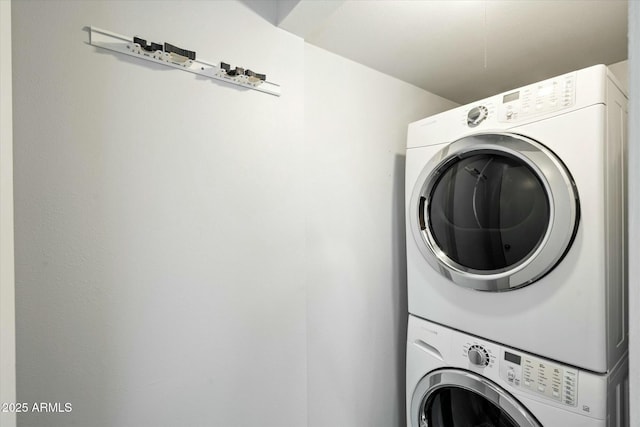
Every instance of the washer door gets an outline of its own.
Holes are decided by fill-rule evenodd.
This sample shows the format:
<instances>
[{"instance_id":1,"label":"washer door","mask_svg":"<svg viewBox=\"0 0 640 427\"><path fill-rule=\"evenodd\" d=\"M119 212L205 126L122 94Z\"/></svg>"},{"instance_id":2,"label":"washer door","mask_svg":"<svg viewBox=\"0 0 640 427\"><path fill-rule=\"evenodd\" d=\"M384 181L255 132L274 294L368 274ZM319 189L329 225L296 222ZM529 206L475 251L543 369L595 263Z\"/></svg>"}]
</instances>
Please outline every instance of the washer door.
<instances>
[{"instance_id":1,"label":"washer door","mask_svg":"<svg viewBox=\"0 0 640 427\"><path fill-rule=\"evenodd\" d=\"M411 229L420 251L431 266L458 285L484 291L505 291L528 285L548 273L566 254L577 231L579 216L578 196L573 179L561 161L548 149L536 141L516 134L493 133L468 136L446 146L425 166L416 183L410 204L409 220Z\"/></svg>"},{"instance_id":2,"label":"washer door","mask_svg":"<svg viewBox=\"0 0 640 427\"><path fill-rule=\"evenodd\" d=\"M472 426L485 427L541 427L541 425L529 411L512 396L494 383L483 377L474 373L456 369L442 369L431 372L420 380L413 394L411 405L411 427L468 427Z\"/></svg>"}]
</instances>

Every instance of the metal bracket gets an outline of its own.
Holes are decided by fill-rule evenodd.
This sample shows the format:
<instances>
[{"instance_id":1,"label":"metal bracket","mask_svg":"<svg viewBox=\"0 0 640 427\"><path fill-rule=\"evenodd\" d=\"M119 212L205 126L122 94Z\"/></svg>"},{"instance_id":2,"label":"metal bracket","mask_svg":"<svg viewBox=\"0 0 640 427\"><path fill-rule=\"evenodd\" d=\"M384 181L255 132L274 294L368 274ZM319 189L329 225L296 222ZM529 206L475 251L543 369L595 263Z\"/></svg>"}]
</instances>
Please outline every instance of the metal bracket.
<instances>
[{"instance_id":1,"label":"metal bracket","mask_svg":"<svg viewBox=\"0 0 640 427\"><path fill-rule=\"evenodd\" d=\"M94 27L90 27L90 41L91 45L146 60L225 82L277 96L281 94L279 85L266 81L266 76L238 67L230 73L230 66L223 63L219 66L200 60L195 60L195 52L189 51L171 46L171 51L159 50L152 50L150 46L159 47L163 45L153 43L143 46L139 43L134 43L134 38L121 35ZM187 56L177 54L182 52L187 52Z\"/></svg>"}]
</instances>

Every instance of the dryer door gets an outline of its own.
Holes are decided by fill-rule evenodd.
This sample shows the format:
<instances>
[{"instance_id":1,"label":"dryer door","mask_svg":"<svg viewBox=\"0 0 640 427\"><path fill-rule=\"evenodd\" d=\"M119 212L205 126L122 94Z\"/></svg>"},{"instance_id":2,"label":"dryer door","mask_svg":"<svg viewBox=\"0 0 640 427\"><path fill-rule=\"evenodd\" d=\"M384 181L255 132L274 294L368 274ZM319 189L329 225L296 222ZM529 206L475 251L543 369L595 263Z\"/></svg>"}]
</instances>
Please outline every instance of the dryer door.
<instances>
[{"instance_id":1,"label":"dryer door","mask_svg":"<svg viewBox=\"0 0 640 427\"><path fill-rule=\"evenodd\" d=\"M426 165L419 177L413 192L408 220L418 247L431 266L458 285L484 291L501 291L514 289L534 282L549 272L562 258L569 248L577 231L579 216L578 196L573 179L561 161L548 148L533 140L517 134L493 133L468 136L446 146Z\"/></svg>"},{"instance_id":2,"label":"dryer door","mask_svg":"<svg viewBox=\"0 0 640 427\"><path fill-rule=\"evenodd\" d=\"M442 369L431 372L420 380L414 392L411 404L410 427L467 427L471 426L492 427L541 427L541 425L531 413L511 395L501 388L482 376L466 371L455 369Z\"/></svg>"}]
</instances>

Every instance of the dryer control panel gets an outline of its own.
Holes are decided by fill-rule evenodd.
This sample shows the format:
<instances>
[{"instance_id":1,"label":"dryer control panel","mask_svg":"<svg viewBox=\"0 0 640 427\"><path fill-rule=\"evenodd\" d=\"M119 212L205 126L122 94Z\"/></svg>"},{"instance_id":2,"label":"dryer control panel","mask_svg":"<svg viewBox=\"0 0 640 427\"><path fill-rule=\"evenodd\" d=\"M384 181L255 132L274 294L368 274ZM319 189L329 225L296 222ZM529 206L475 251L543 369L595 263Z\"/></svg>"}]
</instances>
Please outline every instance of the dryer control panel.
<instances>
[{"instance_id":1,"label":"dryer control panel","mask_svg":"<svg viewBox=\"0 0 640 427\"><path fill-rule=\"evenodd\" d=\"M575 102L575 95L576 73L574 72L551 79L546 80L532 85L526 86L515 91L506 93L502 95L502 101L498 108L498 113L497 118L499 122L515 122L535 116L545 114L573 106Z\"/></svg>"},{"instance_id":2,"label":"dryer control panel","mask_svg":"<svg viewBox=\"0 0 640 427\"><path fill-rule=\"evenodd\" d=\"M576 369L513 351L503 350L500 362L500 377L509 384L520 389L536 395L543 396L569 406L575 407L577 403L577 391L578 373Z\"/></svg>"}]
</instances>

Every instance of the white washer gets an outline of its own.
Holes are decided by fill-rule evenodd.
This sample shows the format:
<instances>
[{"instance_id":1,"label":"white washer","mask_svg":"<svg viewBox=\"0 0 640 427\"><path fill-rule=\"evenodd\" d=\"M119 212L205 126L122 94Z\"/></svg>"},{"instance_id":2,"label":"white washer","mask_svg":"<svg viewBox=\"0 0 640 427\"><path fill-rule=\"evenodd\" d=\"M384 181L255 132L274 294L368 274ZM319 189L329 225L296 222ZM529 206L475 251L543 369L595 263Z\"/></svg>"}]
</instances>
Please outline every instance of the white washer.
<instances>
[{"instance_id":1,"label":"white washer","mask_svg":"<svg viewBox=\"0 0 640 427\"><path fill-rule=\"evenodd\" d=\"M597 374L561 364L450 329L409 315L407 351L407 423L408 427L447 427L464 426L505 427L623 427L628 425L628 360L624 356L609 374Z\"/></svg>"},{"instance_id":2,"label":"white washer","mask_svg":"<svg viewBox=\"0 0 640 427\"><path fill-rule=\"evenodd\" d=\"M406 173L408 311L417 316L529 352L597 372L608 372L627 350L626 252L625 233L627 98L606 67L599 65L540 82L421 120L409 125Z\"/></svg>"}]
</instances>

